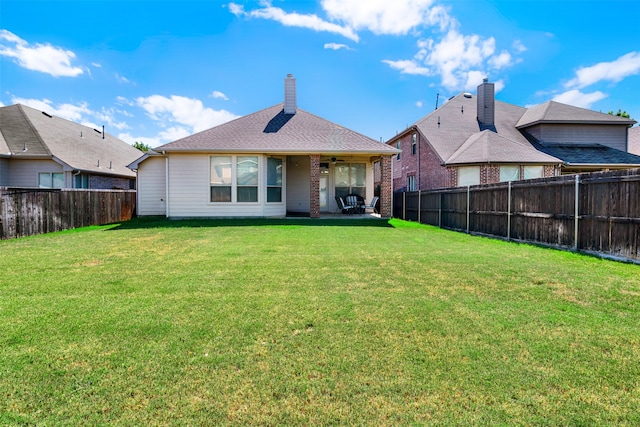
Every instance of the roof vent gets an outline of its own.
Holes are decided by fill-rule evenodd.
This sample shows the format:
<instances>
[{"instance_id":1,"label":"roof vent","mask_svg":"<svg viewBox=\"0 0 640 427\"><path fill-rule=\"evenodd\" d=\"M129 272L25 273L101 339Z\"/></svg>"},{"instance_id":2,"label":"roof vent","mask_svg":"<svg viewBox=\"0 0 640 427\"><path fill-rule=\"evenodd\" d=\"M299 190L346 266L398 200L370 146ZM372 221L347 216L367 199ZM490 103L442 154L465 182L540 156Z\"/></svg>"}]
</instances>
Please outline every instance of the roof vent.
<instances>
[{"instance_id":1,"label":"roof vent","mask_svg":"<svg viewBox=\"0 0 640 427\"><path fill-rule=\"evenodd\" d=\"M466 92L462 95L466 98L472 98L472 94L468 92Z\"/></svg>"},{"instance_id":2,"label":"roof vent","mask_svg":"<svg viewBox=\"0 0 640 427\"><path fill-rule=\"evenodd\" d=\"M284 114L295 114L297 109L296 102L296 80L292 74L288 74L285 80L284 95Z\"/></svg>"},{"instance_id":3,"label":"roof vent","mask_svg":"<svg viewBox=\"0 0 640 427\"><path fill-rule=\"evenodd\" d=\"M44 111L42 111L42 114L49 118L52 118L52 115Z\"/></svg>"}]
</instances>

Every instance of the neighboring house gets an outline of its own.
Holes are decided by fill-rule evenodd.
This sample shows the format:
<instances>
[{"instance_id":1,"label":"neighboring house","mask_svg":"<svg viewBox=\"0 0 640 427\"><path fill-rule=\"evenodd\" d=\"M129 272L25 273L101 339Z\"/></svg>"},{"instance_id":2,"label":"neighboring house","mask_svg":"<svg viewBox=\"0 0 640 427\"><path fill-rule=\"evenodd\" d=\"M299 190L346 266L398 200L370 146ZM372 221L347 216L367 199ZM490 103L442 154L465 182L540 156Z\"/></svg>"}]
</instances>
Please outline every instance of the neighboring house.
<instances>
[{"instance_id":1,"label":"neighboring house","mask_svg":"<svg viewBox=\"0 0 640 427\"><path fill-rule=\"evenodd\" d=\"M324 212L330 213L337 210L335 196L358 194L368 201L374 196L373 163L381 162L382 184L380 193L380 212L383 217L391 217L391 157L398 153L394 148L297 108L296 101L296 80L289 74L285 80L284 102L218 126L156 148L141 157L129 166L138 172L138 215L164 215L168 217L283 217L287 215L299 215L318 217Z\"/></svg>"},{"instance_id":2,"label":"neighboring house","mask_svg":"<svg viewBox=\"0 0 640 427\"><path fill-rule=\"evenodd\" d=\"M628 135L629 141L628 148L628 152L636 155L640 155L640 126L635 126L637 127L630 128Z\"/></svg>"},{"instance_id":3,"label":"neighboring house","mask_svg":"<svg viewBox=\"0 0 640 427\"><path fill-rule=\"evenodd\" d=\"M393 161L393 191L410 191L472 185L544 177L589 170L635 167L640 164L640 158L626 153L628 127L636 122L623 118L599 113L554 102L550 102L528 109L494 100L494 84L485 80L478 88L477 95L463 93L453 97L443 105L388 141L387 144L402 151Z\"/></svg>"},{"instance_id":4,"label":"neighboring house","mask_svg":"<svg viewBox=\"0 0 640 427\"><path fill-rule=\"evenodd\" d=\"M126 166L140 156L141 152L130 145L100 130L75 123L21 104L0 107L0 186L21 187L113 189L135 189L135 173Z\"/></svg>"}]
</instances>

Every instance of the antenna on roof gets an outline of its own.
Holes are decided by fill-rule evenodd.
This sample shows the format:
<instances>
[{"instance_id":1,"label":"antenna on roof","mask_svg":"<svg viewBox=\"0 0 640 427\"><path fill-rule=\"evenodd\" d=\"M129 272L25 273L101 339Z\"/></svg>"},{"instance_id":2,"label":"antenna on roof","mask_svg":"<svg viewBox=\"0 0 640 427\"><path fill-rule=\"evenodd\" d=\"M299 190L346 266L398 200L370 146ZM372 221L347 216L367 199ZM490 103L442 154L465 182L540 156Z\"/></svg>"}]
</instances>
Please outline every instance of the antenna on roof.
<instances>
[{"instance_id":1,"label":"antenna on roof","mask_svg":"<svg viewBox=\"0 0 640 427\"><path fill-rule=\"evenodd\" d=\"M439 99L439 93L437 93L436 99L436 103L435 107L436 111L438 109Z\"/></svg>"},{"instance_id":2,"label":"antenna on roof","mask_svg":"<svg viewBox=\"0 0 640 427\"><path fill-rule=\"evenodd\" d=\"M102 139L105 139L105 127L103 124L102 129Z\"/></svg>"}]
</instances>

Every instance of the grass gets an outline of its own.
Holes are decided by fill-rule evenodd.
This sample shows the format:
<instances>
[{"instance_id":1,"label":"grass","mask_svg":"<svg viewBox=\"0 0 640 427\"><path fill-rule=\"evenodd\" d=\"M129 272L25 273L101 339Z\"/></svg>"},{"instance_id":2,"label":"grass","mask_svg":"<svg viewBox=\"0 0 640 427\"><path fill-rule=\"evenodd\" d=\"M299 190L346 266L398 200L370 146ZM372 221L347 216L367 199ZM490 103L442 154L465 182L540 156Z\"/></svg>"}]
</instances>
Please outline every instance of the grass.
<instances>
[{"instance_id":1,"label":"grass","mask_svg":"<svg viewBox=\"0 0 640 427\"><path fill-rule=\"evenodd\" d=\"M317 221L305 219L284 221L171 221L138 219L130 222L0 242L0 425L527 425L640 425L640 267L569 253L475 237L401 221Z\"/></svg>"}]
</instances>

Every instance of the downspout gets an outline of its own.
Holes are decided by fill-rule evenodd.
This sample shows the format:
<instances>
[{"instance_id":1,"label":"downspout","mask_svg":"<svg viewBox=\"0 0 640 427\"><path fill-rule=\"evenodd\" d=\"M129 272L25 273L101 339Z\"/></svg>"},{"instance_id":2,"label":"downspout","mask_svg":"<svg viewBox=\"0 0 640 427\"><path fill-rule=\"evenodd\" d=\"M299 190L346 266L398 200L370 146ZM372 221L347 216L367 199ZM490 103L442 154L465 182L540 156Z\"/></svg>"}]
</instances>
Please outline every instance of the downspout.
<instances>
[{"instance_id":1,"label":"downspout","mask_svg":"<svg viewBox=\"0 0 640 427\"><path fill-rule=\"evenodd\" d=\"M77 176L81 174L81 172L79 169L76 173L72 173L72 186L70 187L75 188L76 188L75 185L75 176Z\"/></svg>"},{"instance_id":2,"label":"downspout","mask_svg":"<svg viewBox=\"0 0 640 427\"><path fill-rule=\"evenodd\" d=\"M169 218L170 214L169 205L169 159L166 155L166 153L163 149L162 153L165 157L165 214L166 218Z\"/></svg>"}]
</instances>

